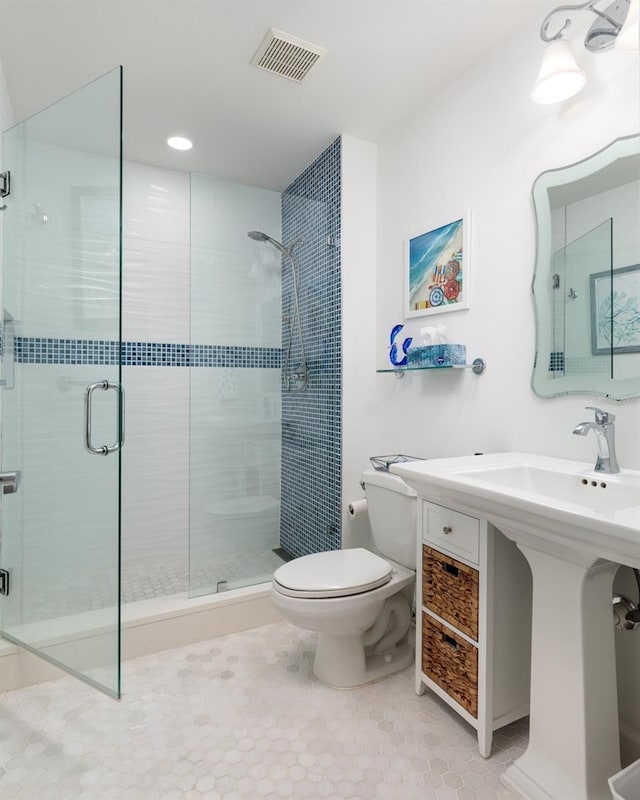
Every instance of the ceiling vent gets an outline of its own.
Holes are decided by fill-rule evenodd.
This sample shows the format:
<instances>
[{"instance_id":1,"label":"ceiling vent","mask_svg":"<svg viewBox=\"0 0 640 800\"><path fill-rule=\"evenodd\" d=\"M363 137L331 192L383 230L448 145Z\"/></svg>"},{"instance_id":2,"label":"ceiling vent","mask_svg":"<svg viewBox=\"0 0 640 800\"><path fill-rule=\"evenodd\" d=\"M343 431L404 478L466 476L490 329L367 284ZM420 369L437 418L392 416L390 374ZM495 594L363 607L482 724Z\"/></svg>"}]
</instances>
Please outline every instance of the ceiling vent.
<instances>
[{"instance_id":1,"label":"ceiling vent","mask_svg":"<svg viewBox=\"0 0 640 800\"><path fill-rule=\"evenodd\" d=\"M265 70L300 83L309 73L314 66L323 58L327 51L323 48L278 30L270 29L250 63Z\"/></svg>"}]
</instances>

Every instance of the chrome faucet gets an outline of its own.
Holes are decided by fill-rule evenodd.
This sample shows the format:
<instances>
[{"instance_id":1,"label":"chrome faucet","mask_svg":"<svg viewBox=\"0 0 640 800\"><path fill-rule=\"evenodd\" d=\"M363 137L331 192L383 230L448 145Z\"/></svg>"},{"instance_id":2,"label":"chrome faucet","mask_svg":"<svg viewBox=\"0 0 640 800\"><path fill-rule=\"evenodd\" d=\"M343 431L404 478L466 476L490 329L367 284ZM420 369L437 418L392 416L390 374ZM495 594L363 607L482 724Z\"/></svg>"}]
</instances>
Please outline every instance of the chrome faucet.
<instances>
[{"instance_id":1,"label":"chrome faucet","mask_svg":"<svg viewBox=\"0 0 640 800\"><path fill-rule=\"evenodd\" d=\"M612 474L620 472L615 453L615 416L598 408L589 406L585 408L595 411L595 422L581 422L574 428L573 433L585 437L589 431L593 430L597 439L598 452L594 471Z\"/></svg>"}]
</instances>

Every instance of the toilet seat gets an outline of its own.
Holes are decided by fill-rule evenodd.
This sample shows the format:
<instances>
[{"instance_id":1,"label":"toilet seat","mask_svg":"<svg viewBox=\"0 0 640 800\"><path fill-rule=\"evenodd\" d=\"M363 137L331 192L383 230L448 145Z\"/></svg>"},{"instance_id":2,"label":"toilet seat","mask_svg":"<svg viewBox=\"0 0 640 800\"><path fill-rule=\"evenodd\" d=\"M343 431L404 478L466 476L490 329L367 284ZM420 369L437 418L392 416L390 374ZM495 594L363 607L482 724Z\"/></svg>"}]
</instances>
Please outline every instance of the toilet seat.
<instances>
[{"instance_id":1,"label":"toilet seat","mask_svg":"<svg viewBox=\"0 0 640 800\"><path fill-rule=\"evenodd\" d=\"M273 578L276 590L290 597L313 598L345 597L362 593L375 589L389 582L392 576L392 567L386 560L363 548L348 549L317 553L297 558L279 567L275 572Z\"/></svg>"}]
</instances>

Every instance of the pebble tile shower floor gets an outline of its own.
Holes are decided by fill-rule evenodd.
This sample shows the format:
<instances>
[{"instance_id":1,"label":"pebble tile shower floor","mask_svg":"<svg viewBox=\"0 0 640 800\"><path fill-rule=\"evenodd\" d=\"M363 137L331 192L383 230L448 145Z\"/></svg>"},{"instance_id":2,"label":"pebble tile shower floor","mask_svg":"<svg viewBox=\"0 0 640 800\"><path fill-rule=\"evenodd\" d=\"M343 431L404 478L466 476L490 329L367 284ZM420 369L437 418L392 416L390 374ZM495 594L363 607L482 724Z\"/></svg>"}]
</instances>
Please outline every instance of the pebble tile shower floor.
<instances>
[{"instance_id":1,"label":"pebble tile shower floor","mask_svg":"<svg viewBox=\"0 0 640 800\"><path fill-rule=\"evenodd\" d=\"M513 798L498 776L526 747L527 727L523 720L496 733L492 757L486 761L479 756L474 732L434 695L415 696L411 668L359 690L332 690L319 683L312 674L313 634L279 623L123 663L124 696L119 704L70 678L0 694L0 796L5 800L269 800L285 798L327 800L507 800Z\"/></svg>"},{"instance_id":2,"label":"pebble tile shower floor","mask_svg":"<svg viewBox=\"0 0 640 800\"><path fill-rule=\"evenodd\" d=\"M272 549L246 550L227 554L215 553L215 569L199 568L194 564L191 570L191 586L196 590L195 594L206 594L214 592L217 583L224 579L232 589L236 584L258 583L270 581L274 571L285 562ZM127 603L186 592L190 583L190 569L185 560L147 564L141 567L122 567L122 602ZM103 592L101 597L95 597L95 602L106 604L106 600L112 596L111 585L108 592Z\"/></svg>"},{"instance_id":3,"label":"pebble tile shower floor","mask_svg":"<svg viewBox=\"0 0 640 800\"><path fill-rule=\"evenodd\" d=\"M240 552L215 555L215 568L193 564L191 571L186 560L154 562L137 567L123 566L121 574L121 594L122 604L185 593L191 588L193 597L215 593L218 582L225 580L229 588L270 581L274 571L285 561L270 548L258 550L245 550ZM78 576L70 586L68 582L60 583L55 591L47 584L42 584L39 594L36 586L29 597L30 604L24 615L29 621L48 620L57 615L63 616L91 610L113 607L117 588L112 568L102 573L88 573Z\"/></svg>"}]
</instances>

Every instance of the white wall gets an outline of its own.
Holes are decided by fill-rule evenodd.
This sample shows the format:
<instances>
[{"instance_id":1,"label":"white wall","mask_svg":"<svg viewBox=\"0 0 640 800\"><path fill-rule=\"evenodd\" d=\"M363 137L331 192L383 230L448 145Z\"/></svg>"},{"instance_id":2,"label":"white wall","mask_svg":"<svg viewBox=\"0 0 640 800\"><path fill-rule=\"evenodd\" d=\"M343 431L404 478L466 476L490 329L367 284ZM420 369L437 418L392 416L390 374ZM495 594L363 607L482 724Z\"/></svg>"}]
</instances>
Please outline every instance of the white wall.
<instances>
[{"instance_id":1,"label":"white wall","mask_svg":"<svg viewBox=\"0 0 640 800\"><path fill-rule=\"evenodd\" d=\"M450 341L466 343L469 357L481 356L487 360L487 373L478 377L469 372L412 372L399 381L391 375L378 375L372 402L381 411L369 431L370 451L410 453L430 457L501 451L526 451L591 462L595 460L595 441L570 434L576 423L590 417L584 406L595 404L589 395L539 400L529 388L534 346L534 312L531 293L535 248L531 187L538 173L580 160L620 136L639 132L639 59L612 52L578 56L589 78L586 89L575 98L555 106L536 106L529 97L543 51L535 28L505 43L501 51L446 89L384 141L379 148L377 364L388 363L387 346L390 327L403 320L402 297L405 239L467 208L472 209L472 308L466 311L437 315L437 324L447 324ZM640 468L640 406L636 401L616 404L619 462L625 468ZM622 686L633 684L627 672L640 669L640 635L626 637L624 659L618 647ZM626 723L640 731L640 703L628 694L621 698L621 714ZM434 324L425 317L407 323L406 333L416 335L421 325Z\"/></svg>"},{"instance_id":2,"label":"white wall","mask_svg":"<svg viewBox=\"0 0 640 800\"><path fill-rule=\"evenodd\" d=\"M375 335L376 277L375 269L376 249L376 145L343 135L341 145L341 264L342 298L342 547L371 546L367 517L350 519L347 512L348 503L363 496L359 483L362 470L369 466L368 456L379 455L372 443L371 434L376 414Z\"/></svg>"},{"instance_id":3,"label":"white wall","mask_svg":"<svg viewBox=\"0 0 640 800\"><path fill-rule=\"evenodd\" d=\"M593 398L576 396L547 400L536 398L529 386L534 347L534 315L530 288L534 261L534 219L530 197L532 183L539 172L584 158L618 136L638 131L638 58L611 53L592 55L584 66L591 74L586 89L574 99L557 106L537 106L528 97L543 49L533 29L505 46L504 50L454 84L393 134L379 148L377 365L386 364L388 333L393 324L405 321L401 312L405 237L466 208L472 209L472 308L466 311L437 315L437 323L447 324L450 340L466 343L469 357L481 356L487 360L487 374L477 377L471 373L412 373L400 381L389 375L377 376L377 399L384 410L372 435L372 446L382 451L408 451L429 457L506 450L523 450L588 461L595 460L594 442L570 435L574 424L588 416L583 408ZM640 431L640 405L617 404L619 461L626 467L640 468L640 451L632 432ZM426 316L407 323L406 332L415 335L429 321Z\"/></svg>"}]
</instances>

